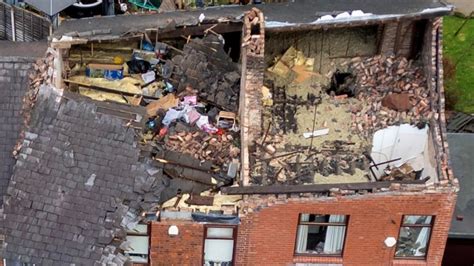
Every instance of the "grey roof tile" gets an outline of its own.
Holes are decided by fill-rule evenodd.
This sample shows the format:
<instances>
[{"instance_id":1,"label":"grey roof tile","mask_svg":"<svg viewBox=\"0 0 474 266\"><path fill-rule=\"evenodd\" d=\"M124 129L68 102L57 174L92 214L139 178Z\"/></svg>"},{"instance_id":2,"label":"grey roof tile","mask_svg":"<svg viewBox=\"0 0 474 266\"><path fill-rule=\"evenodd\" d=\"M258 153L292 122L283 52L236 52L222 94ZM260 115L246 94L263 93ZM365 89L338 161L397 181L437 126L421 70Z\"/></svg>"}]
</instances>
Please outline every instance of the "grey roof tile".
<instances>
[{"instance_id":1,"label":"grey roof tile","mask_svg":"<svg viewBox=\"0 0 474 266\"><path fill-rule=\"evenodd\" d=\"M25 93L28 86L28 70L31 66L31 63L27 61L21 62L13 62L14 58L0 57L0 131L0 158L2 165L0 168L0 205L3 201L3 197L6 193L6 191L12 172L15 161L12 156L12 152L17 140L22 122L20 111L22 107L22 98ZM27 137L32 137L28 135Z\"/></svg>"},{"instance_id":2,"label":"grey roof tile","mask_svg":"<svg viewBox=\"0 0 474 266\"><path fill-rule=\"evenodd\" d=\"M140 161L140 152L136 142L134 132L123 127L123 121L109 115L95 113L96 104L90 100L62 100L59 106L49 92L44 92L45 88L40 93L36 104L32 111L29 128L13 173L13 178L9 185L4 209L7 249L3 253L5 258L45 265L63 265L69 263L93 265L101 258L103 249L112 242L112 238L124 236L121 226L122 220L129 211L136 214L147 208L175 196L177 189L181 188L183 192L204 190L208 187L185 180L173 179L168 187L161 185L168 182L160 170L152 178L146 170L145 162ZM137 193L137 180L142 180ZM138 202L144 196L146 201ZM125 202L134 208L124 206ZM143 179L136 179L137 175Z\"/></svg>"}]
</instances>

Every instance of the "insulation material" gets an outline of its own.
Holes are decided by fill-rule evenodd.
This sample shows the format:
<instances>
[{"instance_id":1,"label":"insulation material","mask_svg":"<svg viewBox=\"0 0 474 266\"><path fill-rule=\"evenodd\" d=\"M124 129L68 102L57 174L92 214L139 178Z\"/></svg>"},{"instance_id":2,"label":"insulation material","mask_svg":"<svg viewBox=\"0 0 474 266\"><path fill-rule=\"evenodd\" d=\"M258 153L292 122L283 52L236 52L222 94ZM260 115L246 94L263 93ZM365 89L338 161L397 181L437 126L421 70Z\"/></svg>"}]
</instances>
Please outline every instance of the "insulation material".
<instances>
[{"instance_id":1,"label":"insulation material","mask_svg":"<svg viewBox=\"0 0 474 266\"><path fill-rule=\"evenodd\" d=\"M153 116L157 114L158 110L163 109L163 110L167 110L173 107L174 107L178 106L179 102L179 98L177 97L173 94L169 94L151 103L146 107L148 115Z\"/></svg>"},{"instance_id":2,"label":"insulation material","mask_svg":"<svg viewBox=\"0 0 474 266\"><path fill-rule=\"evenodd\" d=\"M176 207L176 208L183 209L189 208L194 210L198 210L206 213L210 211L215 211L222 210L226 207L231 206L237 206L242 199L242 195L224 195L220 193L215 194L208 192L210 191L206 191L199 194L202 196L210 196L214 197L213 204L212 206L206 206L190 205L185 202L190 198L190 194L184 194ZM173 208L176 202L177 196L163 203L162 208L167 209Z\"/></svg>"},{"instance_id":3,"label":"insulation material","mask_svg":"<svg viewBox=\"0 0 474 266\"><path fill-rule=\"evenodd\" d=\"M91 89L83 88L79 88L79 92L80 94L88 97L94 100L101 101L105 101L107 100L122 103L127 103L126 99L120 95L119 94L104 92L99 91Z\"/></svg>"},{"instance_id":4,"label":"insulation material","mask_svg":"<svg viewBox=\"0 0 474 266\"><path fill-rule=\"evenodd\" d=\"M80 83L89 85L94 86L102 87L114 90L118 92L126 92L141 95L142 93L140 86L142 83L142 81L129 77L123 78L125 79L119 80L111 81L104 78L90 78L83 76L74 76L69 79L71 80Z\"/></svg>"}]
</instances>

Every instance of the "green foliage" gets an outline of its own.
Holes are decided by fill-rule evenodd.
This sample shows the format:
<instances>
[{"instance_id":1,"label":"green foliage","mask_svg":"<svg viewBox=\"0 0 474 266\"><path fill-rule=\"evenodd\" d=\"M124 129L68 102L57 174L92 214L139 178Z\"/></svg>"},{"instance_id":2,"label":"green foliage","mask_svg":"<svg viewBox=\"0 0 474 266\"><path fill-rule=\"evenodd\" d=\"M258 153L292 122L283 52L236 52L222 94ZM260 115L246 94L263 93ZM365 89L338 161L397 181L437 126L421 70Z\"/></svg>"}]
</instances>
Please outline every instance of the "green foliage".
<instances>
[{"instance_id":1,"label":"green foliage","mask_svg":"<svg viewBox=\"0 0 474 266\"><path fill-rule=\"evenodd\" d=\"M467 113L474 113L474 19L469 19L458 33L456 33L460 28L465 20L464 18L452 16L444 18L444 55L447 60L444 60L445 68L445 86L447 102L447 107L459 111Z\"/></svg>"}]
</instances>

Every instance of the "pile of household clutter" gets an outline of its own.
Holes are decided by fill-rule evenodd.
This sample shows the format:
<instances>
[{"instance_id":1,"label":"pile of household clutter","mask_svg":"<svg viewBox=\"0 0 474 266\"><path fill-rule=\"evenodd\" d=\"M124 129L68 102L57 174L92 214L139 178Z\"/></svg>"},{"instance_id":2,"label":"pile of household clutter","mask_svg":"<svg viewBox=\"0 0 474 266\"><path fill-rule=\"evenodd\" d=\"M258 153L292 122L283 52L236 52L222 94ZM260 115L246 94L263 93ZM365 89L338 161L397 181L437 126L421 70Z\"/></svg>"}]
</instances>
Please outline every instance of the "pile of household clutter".
<instances>
[{"instance_id":1,"label":"pile of household clutter","mask_svg":"<svg viewBox=\"0 0 474 266\"><path fill-rule=\"evenodd\" d=\"M84 75L70 77L67 81L72 89L76 86L79 93L94 99L103 101L107 100L145 107L147 116L143 132L140 134L144 143L150 144L159 150L168 150L190 155L197 160L211 162L218 169L232 177L236 175L240 151L239 128L236 112L238 107L240 75L238 65L225 53L222 35L207 35L202 39L189 39L182 50L160 42L153 45L148 42L142 42L142 50L134 50L130 61L126 62L120 58L114 58L115 64L88 64Z\"/></svg>"},{"instance_id":2,"label":"pile of household clutter","mask_svg":"<svg viewBox=\"0 0 474 266\"><path fill-rule=\"evenodd\" d=\"M146 140L154 140L164 143L167 149L191 155L196 159L210 161L217 165L228 164L234 159L237 159L240 153L239 144L239 128L237 124L237 118L235 113L220 110L215 107L211 107L197 100L196 91L188 86L184 92L177 95L173 94L169 94L159 100L148 105L146 110L151 117L147 123L148 134L144 136Z\"/></svg>"},{"instance_id":3,"label":"pile of household clutter","mask_svg":"<svg viewBox=\"0 0 474 266\"><path fill-rule=\"evenodd\" d=\"M353 86L355 96L365 104L355 106L351 106L352 118L352 130L367 138L371 138L374 132L390 125L405 123L416 125L426 123L436 114L431 110L429 97L431 92L428 90L422 67L417 65L414 62L402 57L380 55L364 60L358 57L352 59L349 72L355 77L355 82L348 86Z\"/></svg>"}]
</instances>

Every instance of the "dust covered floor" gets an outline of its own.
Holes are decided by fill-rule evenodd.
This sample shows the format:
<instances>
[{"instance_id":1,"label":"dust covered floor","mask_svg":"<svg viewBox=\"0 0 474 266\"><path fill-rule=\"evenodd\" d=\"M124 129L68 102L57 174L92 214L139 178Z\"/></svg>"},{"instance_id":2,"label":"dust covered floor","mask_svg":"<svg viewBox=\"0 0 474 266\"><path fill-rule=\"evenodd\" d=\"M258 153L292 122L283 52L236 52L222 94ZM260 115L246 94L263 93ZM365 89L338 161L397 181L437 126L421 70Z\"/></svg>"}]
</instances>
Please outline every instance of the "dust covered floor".
<instances>
[{"instance_id":1,"label":"dust covered floor","mask_svg":"<svg viewBox=\"0 0 474 266\"><path fill-rule=\"evenodd\" d=\"M357 135L351 132L351 109L361 102L355 98L341 97L332 97L326 93L325 88L329 85L329 80L318 73L297 68L293 81L286 84L284 79L273 73L267 73L266 87L272 96L272 100L268 102L263 115L264 137L256 148L252 179L253 183L264 184L282 183L286 184L323 183L341 183L364 182L370 181L367 175L368 163L364 157L363 152L370 152L371 143ZM306 138L304 134L320 130L328 130L327 134Z\"/></svg>"},{"instance_id":2,"label":"dust covered floor","mask_svg":"<svg viewBox=\"0 0 474 266\"><path fill-rule=\"evenodd\" d=\"M373 157L378 152L372 148L374 133L391 126L399 126L405 124L414 129L422 130L436 114L430 103L430 97L438 98L427 89L421 63L392 55L381 55L332 60L326 61L324 71L318 73L314 58L307 58L300 50L290 47L283 55L276 57L272 66L268 68L265 77L265 85L262 90L264 107L263 116L264 135L251 149L251 183L265 185L278 183L285 184L354 183L381 180L412 180L421 174L414 171L409 162L401 158L389 158L383 161L374 161ZM385 172L383 176L376 176L372 170L381 165ZM403 147L406 143L393 142L391 146ZM399 176L392 173L404 172ZM404 169L412 169L407 173Z\"/></svg>"}]
</instances>

